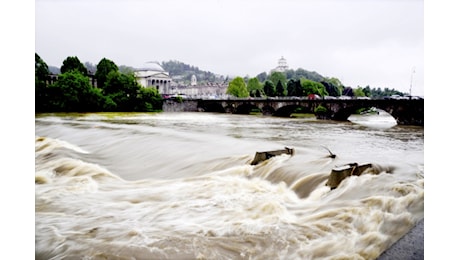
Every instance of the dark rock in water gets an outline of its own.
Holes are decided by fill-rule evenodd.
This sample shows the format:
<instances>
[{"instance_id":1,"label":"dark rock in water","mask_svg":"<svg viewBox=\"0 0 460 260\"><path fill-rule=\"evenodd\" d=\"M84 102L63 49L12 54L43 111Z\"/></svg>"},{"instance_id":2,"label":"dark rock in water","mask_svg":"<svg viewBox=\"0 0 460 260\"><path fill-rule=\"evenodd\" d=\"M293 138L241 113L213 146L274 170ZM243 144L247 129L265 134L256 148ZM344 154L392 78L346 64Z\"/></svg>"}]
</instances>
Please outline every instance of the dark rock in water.
<instances>
[{"instance_id":1,"label":"dark rock in water","mask_svg":"<svg viewBox=\"0 0 460 260\"><path fill-rule=\"evenodd\" d=\"M256 165L261 162L269 159L272 157L277 156L283 154L285 154L293 156L295 152L296 151L292 148L285 147L285 149L281 150L268 151L264 152L256 152L255 156L252 162L251 161L251 165Z\"/></svg>"}]
</instances>

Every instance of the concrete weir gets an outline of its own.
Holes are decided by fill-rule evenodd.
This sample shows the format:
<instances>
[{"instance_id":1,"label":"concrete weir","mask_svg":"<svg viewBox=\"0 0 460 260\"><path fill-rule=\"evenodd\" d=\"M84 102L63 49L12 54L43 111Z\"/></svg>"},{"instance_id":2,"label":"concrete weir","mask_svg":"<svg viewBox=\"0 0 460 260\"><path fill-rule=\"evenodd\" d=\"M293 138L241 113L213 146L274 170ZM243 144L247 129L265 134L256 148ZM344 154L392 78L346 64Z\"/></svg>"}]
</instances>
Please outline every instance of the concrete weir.
<instances>
[{"instance_id":1,"label":"concrete weir","mask_svg":"<svg viewBox=\"0 0 460 260\"><path fill-rule=\"evenodd\" d=\"M374 170L373 165L369 163L362 164L360 165L357 163L352 163L341 166L332 169L326 185L333 189L337 188L342 181L346 178L353 175L355 176L359 176L366 173L377 174L378 172Z\"/></svg>"},{"instance_id":2,"label":"concrete weir","mask_svg":"<svg viewBox=\"0 0 460 260\"><path fill-rule=\"evenodd\" d=\"M296 151L292 148L285 147L285 149L281 150L268 151L262 152L256 152L255 156L252 162L251 161L251 165L256 165L261 162L269 159L272 157L277 156L283 154L285 154L293 156L295 152Z\"/></svg>"}]
</instances>

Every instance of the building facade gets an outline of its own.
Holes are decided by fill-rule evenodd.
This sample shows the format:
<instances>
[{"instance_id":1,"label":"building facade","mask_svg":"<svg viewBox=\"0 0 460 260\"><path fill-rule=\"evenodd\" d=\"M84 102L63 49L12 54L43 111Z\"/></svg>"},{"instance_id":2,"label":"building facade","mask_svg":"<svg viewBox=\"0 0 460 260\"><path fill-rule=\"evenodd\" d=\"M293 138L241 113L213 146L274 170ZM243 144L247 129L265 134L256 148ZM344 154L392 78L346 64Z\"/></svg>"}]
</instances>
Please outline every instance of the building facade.
<instances>
[{"instance_id":1,"label":"building facade","mask_svg":"<svg viewBox=\"0 0 460 260\"><path fill-rule=\"evenodd\" d=\"M141 68L137 68L134 72L135 76L137 80L140 85L146 88L156 88L160 94L171 94L171 82L172 80L168 72L165 71L158 62L146 62Z\"/></svg>"},{"instance_id":2,"label":"building facade","mask_svg":"<svg viewBox=\"0 0 460 260\"><path fill-rule=\"evenodd\" d=\"M161 95L166 96L182 95L192 98L222 98L227 97L226 91L229 84L225 82L217 83L198 83L196 75L191 75L191 80L189 84L182 84L177 82L177 79L173 79L162 67L158 62L145 62L140 68L136 68L134 72L136 79L141 86L147 88L156 88Z\"/></svg>"}]
</instances>

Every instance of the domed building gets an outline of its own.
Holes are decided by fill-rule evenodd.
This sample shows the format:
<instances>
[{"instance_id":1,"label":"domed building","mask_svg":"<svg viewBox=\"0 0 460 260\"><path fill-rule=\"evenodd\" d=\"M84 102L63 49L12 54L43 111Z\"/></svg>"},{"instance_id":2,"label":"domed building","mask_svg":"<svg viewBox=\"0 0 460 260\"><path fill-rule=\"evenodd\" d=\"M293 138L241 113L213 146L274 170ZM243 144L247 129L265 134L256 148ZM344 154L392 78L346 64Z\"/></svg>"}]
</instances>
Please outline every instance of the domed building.
<instances>
[{"instance_id":1,"label":"domed building","mask_svg":"<svg viewBox=\"0 0 460 260\"><path fill-rule=\"evenodd\" d=\"M278 66L274 69L270 72L284 72L289 69L289 67L286 60L282 55L281 57L278 61Z\"/></svg>"},{"instance_id":2,"label":"domed building","mask_svg":"<svg viewBox=\"0 0 460 260\"><path fill-rule=\"evenodd\" d=\"M160 94L170 94L171 82L172 80L168 72L166 72L158 62L151 61L145 63L139 68L135 69L134 73L139 84L147 88L156 88Z\"/></svg>"}]
</instances>

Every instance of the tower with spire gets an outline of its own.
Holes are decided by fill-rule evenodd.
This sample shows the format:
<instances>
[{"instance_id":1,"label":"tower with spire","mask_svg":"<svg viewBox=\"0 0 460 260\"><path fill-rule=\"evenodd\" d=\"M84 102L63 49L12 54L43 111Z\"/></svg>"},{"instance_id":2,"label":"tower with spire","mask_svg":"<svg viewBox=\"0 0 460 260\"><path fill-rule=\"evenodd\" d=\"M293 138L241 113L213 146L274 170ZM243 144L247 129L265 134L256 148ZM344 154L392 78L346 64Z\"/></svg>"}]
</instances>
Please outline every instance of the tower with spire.
<instances>
[{"instance_id":1,"label":"tower with spire","mask_svg":"<svg viewBox=\"0 0 460 260\"><path fill-rule=\"evenodd\" d=\"M288 67L286 59L282 56L281 57L278 61L278 66L273 70L279 72L284 72L290 68Z\"/></svg>"}]
</instances>

